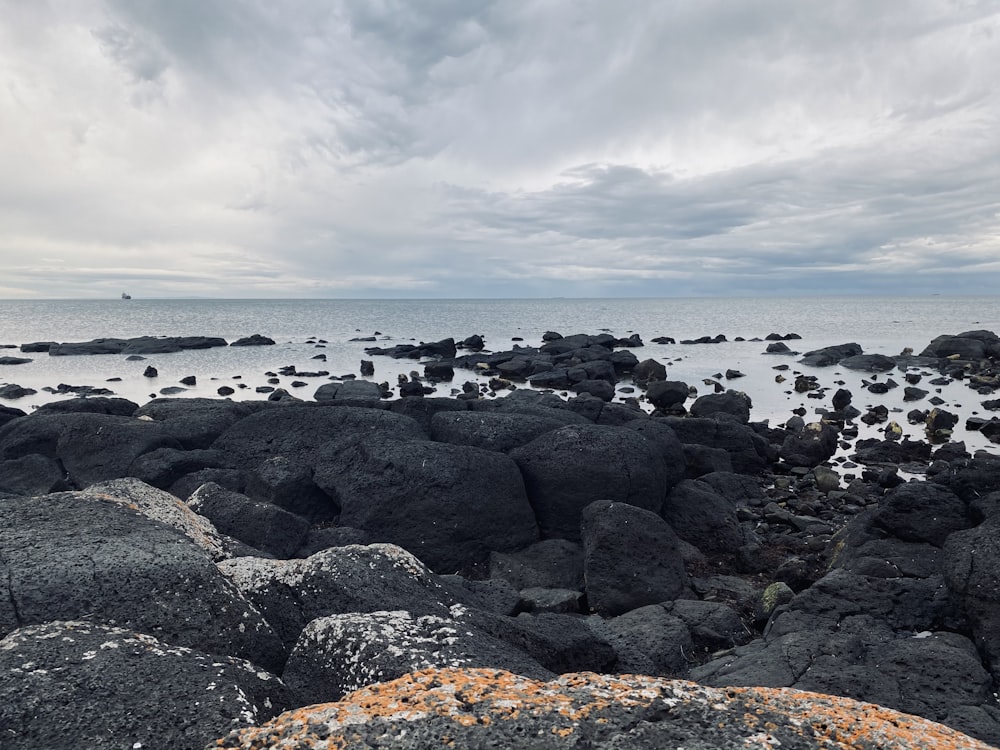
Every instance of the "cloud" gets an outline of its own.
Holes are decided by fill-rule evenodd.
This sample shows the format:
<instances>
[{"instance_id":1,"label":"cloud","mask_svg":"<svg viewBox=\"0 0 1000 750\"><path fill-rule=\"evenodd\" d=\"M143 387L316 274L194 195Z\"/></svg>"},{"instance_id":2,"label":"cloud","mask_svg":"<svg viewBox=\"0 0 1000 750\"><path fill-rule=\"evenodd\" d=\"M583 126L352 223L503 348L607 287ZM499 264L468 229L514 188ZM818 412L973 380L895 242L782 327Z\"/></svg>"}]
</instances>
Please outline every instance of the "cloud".
<instances>
[{"instance_id":1,"label":"cloud","mask_svg":"<svg viewBox=\"0 0 1000 750\"><path fill-rule=\"evenodd\" d=\"M993 82L1000 63L1000 14L991 2L931 0L900 4L769 0L743 5L717 0L694 3L504 0L228 2L221 0L59 0L31 3L0 0L0 240L4 295L87 296L114 294L123 284L140 294L244 296L384 296L712 294L931 290L948 280L948 291L993 291L1000 230L1000 96Z\"/></svg>"}]
</instances>

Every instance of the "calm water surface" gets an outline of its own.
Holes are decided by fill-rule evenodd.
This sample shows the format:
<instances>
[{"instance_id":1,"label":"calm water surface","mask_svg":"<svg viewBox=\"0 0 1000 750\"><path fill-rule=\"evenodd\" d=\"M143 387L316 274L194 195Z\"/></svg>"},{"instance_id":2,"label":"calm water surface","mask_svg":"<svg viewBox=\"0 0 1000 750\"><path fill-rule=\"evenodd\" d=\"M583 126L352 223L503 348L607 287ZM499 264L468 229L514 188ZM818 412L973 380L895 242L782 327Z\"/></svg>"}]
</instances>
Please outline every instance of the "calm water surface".
<instances>
[{"instance_id":1,"label":"calm water surface","mask_svg":"<svg viewBox=\"0 0 1000 750\"><path fill-rule=\"evenodd\" d=\"M275 339L276 347L221 348L149 356L145 361L129 362L117 355L56 357L33 353L29 364L0 367L0 383L17 383L41 391L37 395L0 403L26 409L57 397L40 390L61 383L103 385L140 404L188 374L199 380L184 396L215 396L219 385L234 384L234 376L251 387L236 394L233 398L263 398L252 389L265 383L269 373L289 364L306 371L327 370L334 376L357 372L367 344L349 339L379 333L379 345L482 334L493 351L509 349L515 336L537 346L544 332L639 334L648 345L634 351L640 359L651 357L669 364L671 377L703 387L701 380L733 367L747 376L727 383L754 398L754 418L782 422L794 407L828 406L789 392L789 383L776 384L774 366L784 362L803 372L792 357L763 356L764 343L748 339L795 332L804 338L788 343L800 351L854 341L868 353L898 354L905 346L920 352L934 336L979 328L1000 332L1000 297L929 297L826 297L806 298L426 300L66 300L0 301L0 344L20 344L35 341L86 341L94 338L169 335L221 336L231 341L257 332ZM868 401L859 374L828 368L813 371L825 386L841 381L855 393L855 405L862 409ZM957 383L941 390L950 408L965 415L978 410L981 398ZM376 380L394 383L398 373L421 369L416 361L375 358ZM730 342L716 345L655 345L650 340L659 336L690 339L722 333ZM325 379L311 379L306 387L290 390L306 400ZM901 387L877 402L903 409ZM147 364L161 372L156 381L141 377ZM962 434L971 448L980 444L977 434ZM307 342L312 336L326 340L323 349ZM471 373L456 373L456 385L473 377ZM451 385L439 387L440 395L449 395ZM327 356L326 363L313 359L319 352ZM16 350L4 349L0 354L19 355ZM905 410L927 404L905 404Z\"/></svg>"}]
</instances>

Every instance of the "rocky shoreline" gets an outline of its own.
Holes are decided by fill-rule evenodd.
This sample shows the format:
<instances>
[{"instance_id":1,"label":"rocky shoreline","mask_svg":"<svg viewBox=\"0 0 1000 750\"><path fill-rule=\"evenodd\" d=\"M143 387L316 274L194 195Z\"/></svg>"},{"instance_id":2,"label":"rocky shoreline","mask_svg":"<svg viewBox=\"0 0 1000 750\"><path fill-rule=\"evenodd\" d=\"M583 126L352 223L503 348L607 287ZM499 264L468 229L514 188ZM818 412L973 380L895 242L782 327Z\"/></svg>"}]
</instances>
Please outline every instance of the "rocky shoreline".
<instances>
[{"instance_id":1,"label":"rocky shoreline","mask_svg":"<svg viewBox=\"0 0 1000 750\"><path fill-rule=\"evenodd\" d=\"M751 422L750 397L734 388L742 373L724 370L696 396L654 356L640 359L640 337L546 334L541 345L488 353L480 337L369 349L369 356L411 360L420 368L393 385L343 376L318 388L309 402L277 388L260 402L185 397L139 403L105 395L54 401L30 413L0 406L0 693L0 747L364 747L393 736L392 747L425 747L429 736L472 725L543 734L536 747L561 747L585 735L597 746L660 747L675 700L658 697L628 720L606 717L615 731L588 724L590 700L627 703L632 690L672 693L686 679L712 690L758 687L778 706L781 687L865 701L943 724L989 744L1000 745L1000 456L967 452L955 431L976 430L993 442L1000 420L960 416L933 403L932 388L960 380L989 412L1000 405L1000 339L988 330L936 337L920 354L866 355L856 343L795 354L793 333L763 339L787 387L816 401L818 415L791 414L781 426ZM416 678L442 685L513 684L533 719L526 730L497 708L379 713L363 733L342 717L370 684L391 704ZM761 729L736 720L745 703L725 715L732 737L685 735L690 747L762 746L769 731L790 747L867 747L865 734L838 744L815 729L791 739L792 713ZM862 371L867 400L905 387L918 407L897 418L885 406L856 409L850 390L795 369L794 362ZM576 719L566 725L522 696L555 684L556 705L573 685ZM897 746L958 747L955 735L939 741L925 730ZM923 441L902 436L902 419L924 429ZM648 675L614 684L589 673ZM289 744L258 744L282 726ZM341 700L334 714L300 707ZM879 438L859 438L859 424L879 429ZM249 729L298 707L260 732ZM838 710L862 714L868 709L844 702ZM455 734L473 747L483 736ZM681 343L710 346L718 336Z\"/></svg>"}]
</instances>

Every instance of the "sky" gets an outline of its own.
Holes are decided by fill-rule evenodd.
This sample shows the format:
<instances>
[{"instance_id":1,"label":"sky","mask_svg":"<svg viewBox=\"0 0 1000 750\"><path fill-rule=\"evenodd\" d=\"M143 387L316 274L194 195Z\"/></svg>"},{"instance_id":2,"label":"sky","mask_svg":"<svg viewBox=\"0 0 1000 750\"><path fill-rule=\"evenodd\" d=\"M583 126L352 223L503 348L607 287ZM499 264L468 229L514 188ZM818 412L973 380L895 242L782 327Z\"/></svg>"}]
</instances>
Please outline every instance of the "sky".
<instances>
[{"instance_id":1,"label":"sky","mask_svg":"<svg viewBox=\"0 0 1000 750\"><path fill-rule=\"evenodd\" d=\"M640 297L853 294L996 294L1000 287L1000 6L998 0L622 0L0 0L0 298L177 297L281 298L320 297Z\"/></svg>"}]
</instances>

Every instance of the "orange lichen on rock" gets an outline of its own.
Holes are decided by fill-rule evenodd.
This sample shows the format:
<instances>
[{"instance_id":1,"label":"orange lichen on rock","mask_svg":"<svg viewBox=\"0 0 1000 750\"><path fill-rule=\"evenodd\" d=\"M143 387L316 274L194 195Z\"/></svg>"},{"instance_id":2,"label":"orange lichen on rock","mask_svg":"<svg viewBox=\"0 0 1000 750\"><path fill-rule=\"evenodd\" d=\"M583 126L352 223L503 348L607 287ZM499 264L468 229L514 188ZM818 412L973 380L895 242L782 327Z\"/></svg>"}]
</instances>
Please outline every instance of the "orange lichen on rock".
<instances>
[{"instance_id":1,"label":"orange lichen on rock","mask_svg":"<svg viewBox=\"0 0 1000 750\"><path fill-rule=\"evenodd\" d=\"M235 731L211 747L233 750L326 750L383 746L419 748L442 744L445 736L458 747L475 747L490 737L490 746L502 746L507 732L512 747L529 738L534 748L565 748L585 737L588 746L671 747L700 748L818 748L824 750L988 750L990 746L933 722L857 701L787 689L753 688L711 688L685 681L633 675L611 676L588 673L570 674L544 683L495 669L429 669L353 692L339 702L302 708L285 713L262 726Z\"/></svg>"}]
</instances>

